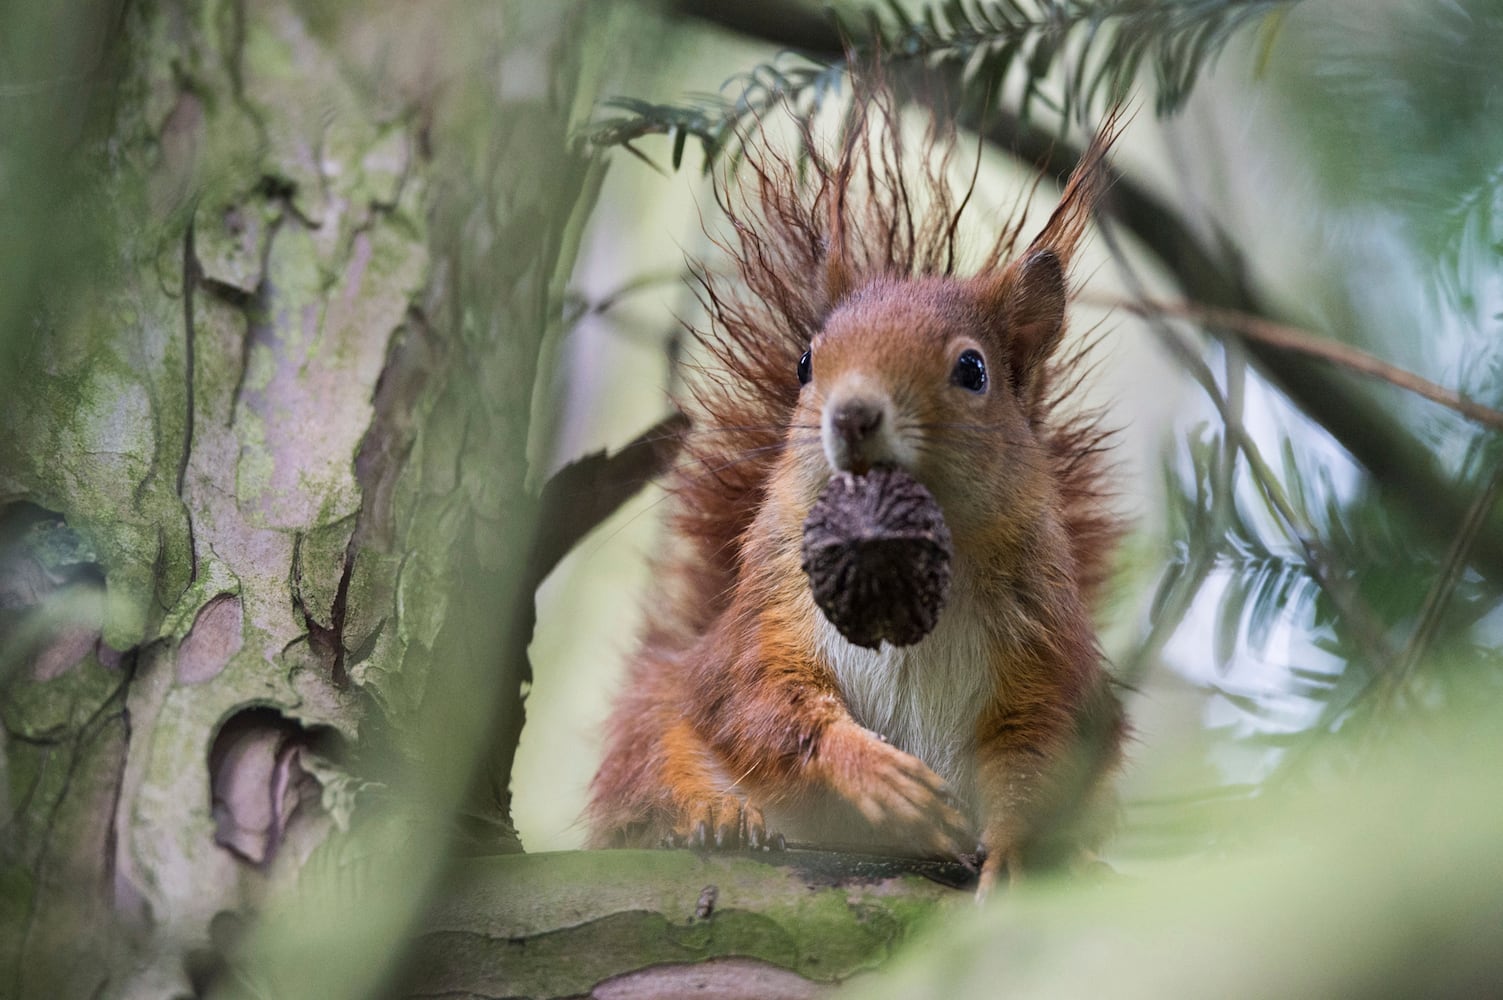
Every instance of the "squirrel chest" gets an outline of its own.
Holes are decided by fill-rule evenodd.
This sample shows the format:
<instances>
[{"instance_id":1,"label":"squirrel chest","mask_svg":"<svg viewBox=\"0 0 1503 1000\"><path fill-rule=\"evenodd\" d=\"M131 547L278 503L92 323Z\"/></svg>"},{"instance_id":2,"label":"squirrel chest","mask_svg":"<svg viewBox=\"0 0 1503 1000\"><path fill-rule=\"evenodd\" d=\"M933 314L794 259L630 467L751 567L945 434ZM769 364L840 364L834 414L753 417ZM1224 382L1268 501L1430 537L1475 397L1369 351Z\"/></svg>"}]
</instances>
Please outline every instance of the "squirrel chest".
<instances>
[{"instance_id":1,"label":"squirrel chest","mask_svg":"<svg viewBox=\"0 0 1503 1000\"><path fill-rule=\"evenodd\" d=\"M984 615L966 576L959 573L948 604L930 635L912 646L898 647L885 643L876 651L851 644L823 616L817 616L816 645L828 664L854 720L898 748L926 762L964 802L974 801L974 762L977 720L994 693L995 677L984 667L991 642Z\"/></svg>"}]
</instances>

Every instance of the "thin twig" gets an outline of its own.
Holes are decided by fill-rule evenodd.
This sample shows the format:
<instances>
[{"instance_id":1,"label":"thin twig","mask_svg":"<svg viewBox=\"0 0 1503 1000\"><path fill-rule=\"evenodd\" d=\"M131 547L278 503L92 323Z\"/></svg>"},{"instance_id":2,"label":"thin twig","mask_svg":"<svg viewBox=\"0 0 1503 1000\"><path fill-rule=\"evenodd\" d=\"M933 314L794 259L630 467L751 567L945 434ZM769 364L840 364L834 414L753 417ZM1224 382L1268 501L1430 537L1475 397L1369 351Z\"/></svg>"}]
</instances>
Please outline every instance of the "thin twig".
<instances>
[{"instance_id":1,"label":"thin twig","mask_svg":"<svg viewBox=\"0 0 1503 1000\"><path fill-rule=\"evenodd\" d=\"M1155 315L1187 319L1204 325L1210 335L1222 339L1252 340L1269 347L1316 358L1361 374L1381 380L1459 413L1476 422L1496 430L1503 430L1503 413L1465 398L1454 391L1358 349L1293 326L1275 322L1245 312L1190 303L1169 303L1151 300L1135 301L1083 296L1083 301L1096 305L1118 309L1145 318Z\"/></svg>"},{"instance_id":2,"label":"thin twig","mask_svg":"<svg viewBox=\"0 0 1503 1000\"><path fill-rule=\"evenodd\" d=\"M1251 360L1293 404L1334 438L1370 474L1385 496L1403 507L1414 518L1413 525L1442 545L1450 540L1442 527L1461 522L1466 511L1443 464L1395 415L1364 392L1345 370L1309 364L1294 352L1281 350L1252 337L1245 338ZM1265 317L1274 315L1254 289L1236 247L1224 241L1215 245L1205 242L1173 205L1160 199L1128 175L1116 174L1101 206L1101 216L1120 225L1169 272L1186 298L1242 316ZM1063 182L1078 161L1080 149L1035 123L994 108L983 122L962 113L959 124L976 128L992 144ZM1482 528L1473 553L1473 565L1494 580L1503 582L1503 520L1492 516Z\"/></svg>"}]
</instances>

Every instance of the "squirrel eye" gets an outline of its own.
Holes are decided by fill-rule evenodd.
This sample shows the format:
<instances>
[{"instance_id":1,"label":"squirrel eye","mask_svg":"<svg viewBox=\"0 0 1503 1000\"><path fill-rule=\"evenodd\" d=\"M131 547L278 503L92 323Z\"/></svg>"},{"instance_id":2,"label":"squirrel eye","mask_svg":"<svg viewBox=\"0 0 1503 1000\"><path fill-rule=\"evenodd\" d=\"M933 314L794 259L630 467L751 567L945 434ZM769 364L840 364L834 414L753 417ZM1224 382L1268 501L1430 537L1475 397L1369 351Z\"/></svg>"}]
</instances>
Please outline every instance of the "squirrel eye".
<instances>
[{"instance_id":1,"label":"squirrel eye","mask_svg":"<svg viewBox=\"0 0 1503 1000\"><path fill-rule=\"evenodd\" d=\"M808 383L812 376L812 363L811 352L807 350L799 358L797 370L798 378L801 385Z\"/></svg>"},{"instance_id":2,"label":"squirrel eye","mask_svg":"<svg viewBox=\"0 0 1503 1000\"><path fill-rule=\"evenodd\" d=\"M984 392L987 385L987 373L984 359L978 350L968 349L961 353L950 376L950 380L952 384L976 393Z\"/></svg>"}]
</instances>

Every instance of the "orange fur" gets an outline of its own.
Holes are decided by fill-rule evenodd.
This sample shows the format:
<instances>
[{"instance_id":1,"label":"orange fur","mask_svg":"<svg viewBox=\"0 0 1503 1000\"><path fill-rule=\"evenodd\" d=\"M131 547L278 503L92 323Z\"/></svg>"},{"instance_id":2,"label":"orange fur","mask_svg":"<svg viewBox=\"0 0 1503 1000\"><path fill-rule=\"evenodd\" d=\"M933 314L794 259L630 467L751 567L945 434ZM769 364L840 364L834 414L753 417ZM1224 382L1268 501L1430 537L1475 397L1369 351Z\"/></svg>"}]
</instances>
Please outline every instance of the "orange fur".
<instances>
[{"instance_id":1,"label":"orange fur","mask_svg":"<svg viewBox=\"0 0 1503 1000\"><path fill-rule=\"evenodd\" d=\"M1103 502L1105 435L1089 416L1066 416L1079 371L1079 353L1060 355L1068 270L1100 188L1113 125L1091 145L1045 228L1013 261L1020 227L1006 226L979 274L955 276L956 222L970 192L957 199L943 177L953 144L931 135L918 178L909 178L891 97L880 87L857 92L857 116L833 158L811 153L806 173L761 143L749 147L744 185L717 188L733 234L725 249L736 266L733 279L700 277L712 327L698 335L708 361L686 404L694 419L684 466L674 479L673 558L607 732L606 756L592 787L589 817L594 846L765 843L776 829L802 839L936 855L986 847L983 886L1056 844L1093 846L1104 832L1125 724L1101 662L1088 612L1120 528ZM956 589L934 635L906 650L867 654L843 644L821 620L800 567L801 524L831 472L828 411L857 396L887 413L876 460L899 462L935 494L955 540ZM983 393L956 386L951 374L965 349L983 354L990 381ZM802 387L795 373L802 352L811 350L813 379ZM978 697L967 700L940 684L945 670Z\"/></svg>"}]
</instances>

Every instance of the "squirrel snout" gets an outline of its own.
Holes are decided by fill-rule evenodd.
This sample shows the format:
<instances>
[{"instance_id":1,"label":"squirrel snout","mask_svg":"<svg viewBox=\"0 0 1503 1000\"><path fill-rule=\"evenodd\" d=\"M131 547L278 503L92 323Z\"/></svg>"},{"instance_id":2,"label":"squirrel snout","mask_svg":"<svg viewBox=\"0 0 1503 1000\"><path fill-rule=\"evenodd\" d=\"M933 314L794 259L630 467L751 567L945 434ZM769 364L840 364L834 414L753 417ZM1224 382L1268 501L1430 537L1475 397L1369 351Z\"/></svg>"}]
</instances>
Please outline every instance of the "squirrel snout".
<instances>
[{"instance_id":1,"label":"squirrel snout","mask_svg":"<svg viewBox=\"0 0 1503 1000\"><path fill-rule=\"evenodd\" d=\"M892 421L883 400L864 394L852 394L831 399L825 409L822 422L822 441L827 459L834 470L863 474L874 464L895 462L897 458L892 437Z\"/></svg>"},{"instance_id":2,"label":"squirrel snout","mask_svg":"<svg viewBox=\"0 0 1503 1000\"><path fill-rule=\"evenodd\" d=\"M856 399L844 403L833 410L831 420L836 434L850 446L859 446L863 440L881 427L884 412L870 400Z\"/></svg>"}]
</instances>

